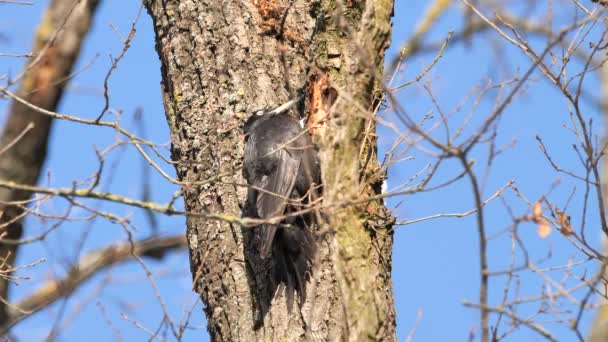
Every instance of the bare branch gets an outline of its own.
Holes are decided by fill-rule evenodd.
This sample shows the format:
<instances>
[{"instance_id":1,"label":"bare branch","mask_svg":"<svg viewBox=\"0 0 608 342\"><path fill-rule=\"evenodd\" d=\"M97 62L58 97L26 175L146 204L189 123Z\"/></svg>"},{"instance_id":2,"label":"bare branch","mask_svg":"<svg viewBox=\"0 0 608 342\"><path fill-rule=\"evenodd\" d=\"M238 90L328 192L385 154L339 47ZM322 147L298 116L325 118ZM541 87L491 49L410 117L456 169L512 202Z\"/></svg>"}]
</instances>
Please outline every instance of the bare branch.
<instances>
[{"instance_id":1,"label":"bare branch","mask_svg":"<svg viewBox=\"0 0 608 342\"><path fill-rule=\"evenodd\" d=\"M158 257L169 251L186 247L186 238L182 235L170 237L158 237L120 245L107 247L90 253L81 258L78 264L72 266L66 278L49 282L40 286L38 290L18 302L15 306L19 308L21 312L11 310L9 322L0 329L2 335L14 325L51 304L61 298L71 293L94 275L110 266L142 256Z\"/></svg>"}]
</instances>

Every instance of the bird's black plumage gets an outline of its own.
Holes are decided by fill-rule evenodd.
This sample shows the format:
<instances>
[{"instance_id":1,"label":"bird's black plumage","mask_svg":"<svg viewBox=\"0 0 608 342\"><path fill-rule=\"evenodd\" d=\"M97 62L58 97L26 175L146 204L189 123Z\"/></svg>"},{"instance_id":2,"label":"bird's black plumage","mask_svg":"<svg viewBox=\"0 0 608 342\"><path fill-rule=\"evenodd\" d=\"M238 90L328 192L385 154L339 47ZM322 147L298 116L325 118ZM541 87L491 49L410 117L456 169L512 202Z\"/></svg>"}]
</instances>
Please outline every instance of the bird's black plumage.
<instances>
[{"instance_id":1,"label":"bird's black plumage","mask_svg":"<svg viewBox=\"0 0 608 342\"><path fill-rule=\"evenodd\" d=\"M305 209L310 202L318 197L321 178L317 154L309 134L300 125L299 121L285 112L273 112L260 115L255 114L245 123L244 130L247 138L243 168L243 174L249 185L244 216L263 219L275 218ZM285 287L289 312L293 305L294 295L296 291L302 304L305 300L306 281L310 274L315 251L315 241L312 230L313 214L308 213L288 217L277 224L263 224L256 228L261 230L260 257L265 258L271 256L273 265L272 278L281 287Z\"/></svg>"}]
</instances>

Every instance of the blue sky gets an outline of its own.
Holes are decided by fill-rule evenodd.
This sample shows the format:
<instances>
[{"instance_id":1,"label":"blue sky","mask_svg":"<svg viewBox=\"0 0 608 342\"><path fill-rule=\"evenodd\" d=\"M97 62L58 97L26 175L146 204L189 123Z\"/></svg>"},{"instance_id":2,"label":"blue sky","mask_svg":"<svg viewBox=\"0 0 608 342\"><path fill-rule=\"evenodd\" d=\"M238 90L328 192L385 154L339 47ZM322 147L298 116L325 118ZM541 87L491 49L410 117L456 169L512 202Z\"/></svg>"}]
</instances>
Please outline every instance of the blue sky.
<instances>
[{"instance_id":1,"label":"blue sky","mask_svg":"<svg viewBox=\"0 0 608 342\"><path fill-rule=\"evenodd\" d=\"M479 285L479 260L475 219L474 215L462 218L442 218L396 228L393 261L393 278L398 321L398 340L405 340L421 309L422 316L413 341L465 341L471 331L478 331L479 312L461 305L464 300L477 301ZM582 169L571 146L577 143L576 137L563 126L570 123L565 99L536 72L500 120L496 145L516 144L495 160L482 195L486 198L512 179L532 202L545 194L558 179L562 182L551 194L551 199L562 207L573 188L577 186L577 195L568 207L575 226L580 218L582 184L553 171L538 148L535 136L540 135L561 166L578 172ZM132 262L112 268L110 279L102 273L86 284L68 301L62 322L71 322L58 339L69 341L90 338L93 330L96 340L112 340L114 335L96 303L100 301L114 325L126 340L143 340L147 335L121 317L121 313L154 330L161 319L160 307L141 268ZM445 112L454 112L450 124L454 130L471 110L472 102L463 100L474 87L523 74L532 63L520 52L507 45L498 53L493 48L498 36L492 30L476 37L470 45L458 43L451 45L428 75L434 95ZM122 111L124 127L134 131L133 112L141 107L148 139L164 145L170 141L160 93L160 72L150 18L144 12L137 25L137 34L131 47L110 79L111 108ZM76 68L83 72L72 82L59 111L85 118L95 118L103 106L103 79L111 63L108 54L117 56L122 48L122 42L109 24L126 36L139 8L138 1L103 1ZM91 223L70 223L63 226L43 242L24 246L18 264L25 264L47 255L47 262L21 273L32 278L12 289L12 301L22 298L51 276L64 276L68 263L88 251L104 246L110 241L125 241L126 236L121 226L102 220ZM96 169L94 147L104 148L115 141L114 131L59 121L54 124L48 159L41 183L56 187L71 186L72 181L90 176ZM439 213L463 212L475 207L469 184L465 178L445 189L388 200L390 208L403 201L394 211L399 222ZM147 261L155 274L161 293L174 320L178 321L184 309L193 306L197 298L191 291L188 255L185 251L172 254L161 263ZM35 0L32 6L0 4L0 30L9 40L0 40L0 52L21 53L29 51L35 27L47 2ZM107 161L117 165L112 178L105 178L106 190L132 197L140 196L142 162L131 147L114 150ZM564 265L570 257L579 261L582 257L558 232L540 240L534 224L522 224L518 230L534 261L552 252L552 258L540 266ZM427 1L397 1L393 29L393 44L387 56L393 57L398 46L411 35ZM12 332L22 340L38 340L45 337L54 318L61 310L61 304L56 304L50 310L37 314L17 326ZM420 82L398 93L399 101L412 117L419 119L426 113L437 111ZM409 155L415 159L394 164L389 171L389 188L405 181L433 160L414 149ZM428 41L437 42L445 38L449 30L458 30L462 27L460 6L453 5L428 35ZM489 236L506 228L512 223L499 199L486 207L486 221ZM509 265L511 241L504 237L490 241L490 269L500 269ZM101 209L132 217L138 239L151 235L144 215L136 209L103 203ZM434 58L434 52L407 59L402 79L411 80ZM491 91L482 99L469 128L469 134L493 109L498 91ZM187 331L185 341L207 338L204 316L199 303L190 320L195 329ZM176 189L152 171L152 200L165 201ZM539 294L544 286L540 276L526 273L521 276L520 296ZM185 233L183 217L158 217L161 234L169 235ZM441 183L463 170L454 159L441 166L432 185ZM475 171L483 176L487 157L487 145L472 150ZM18 73L23 61L15 58L0 57L0 73ZM490 304L499 305L505 278L492 278L490 293ZM518 216L526 213L526 206L509 190L503 196ZM389 148L395 137L387 129L380 127L380 152ZM599 244L597 214L588 216L589 238ZM25 235L34 235L49 224L29 217ZM546 324L563 341L574 340L574 335L555 324ZM541 340L523 327L510 340ZM601 132L599 112L585 103L584 111L597 122L596 132ZM58 200L45 205L45 210L59 214L66 204ZM597 79L589 77L587 89L598 89ZM0 100L0 115L5 116L9 102ZM542 48L545 40L530 37L535 47ZM572 17L564 15L553 24L558 27ZM78 315L74 314L78 302L87 304ZM83 249L76 248L84 233L86 237ZM585 264L588 273L594 272L595 264ZM546 9L541 5L531 10L541 14ZM385 119L395 121L393 114L387 111ZM520 312L533 312L535 306L531 305ZM174 174L172 167L164 166L167 173ZM101 288L97 285L104 280L109 284ZM586 314L584 324L588 326L589 318ZM435 136L443 138L438 129Z\"/></svg>"}]
</instances>

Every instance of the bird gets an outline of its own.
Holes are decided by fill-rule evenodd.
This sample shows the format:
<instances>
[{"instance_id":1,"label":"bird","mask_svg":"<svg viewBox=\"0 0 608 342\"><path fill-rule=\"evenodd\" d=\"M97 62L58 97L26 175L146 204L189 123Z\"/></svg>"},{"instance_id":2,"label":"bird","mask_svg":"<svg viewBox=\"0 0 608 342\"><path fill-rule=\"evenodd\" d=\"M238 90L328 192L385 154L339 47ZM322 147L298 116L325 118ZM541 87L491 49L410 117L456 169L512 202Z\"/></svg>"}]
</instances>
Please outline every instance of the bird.
<instances>
[{"instance_id":1,"label":"bird","mask_svg":"<svg viewBox=\"0 0 608 342\"><path fill-rule=\"evenodd\" d=\"M306 299L306 284L312 273L312 266L316 249L316 243L313 231L316 216L310 211L299 214L321 196L321 174L320 165L316 150L309 133L303 127L303 123L288 112L301 99L294 99L270 111L261 110L254 113L245 123L243 128L246 142L242 172L249 186L243 216L252 218L267 219L287 216L278 223L264 223L255 228L261 230L261 239L258 249L261 259L272 259L271 277L277 286L276 296L285 289L288 312L292 311L294 299L296 293L301 307Z\"/></svg>"}]
</instances>

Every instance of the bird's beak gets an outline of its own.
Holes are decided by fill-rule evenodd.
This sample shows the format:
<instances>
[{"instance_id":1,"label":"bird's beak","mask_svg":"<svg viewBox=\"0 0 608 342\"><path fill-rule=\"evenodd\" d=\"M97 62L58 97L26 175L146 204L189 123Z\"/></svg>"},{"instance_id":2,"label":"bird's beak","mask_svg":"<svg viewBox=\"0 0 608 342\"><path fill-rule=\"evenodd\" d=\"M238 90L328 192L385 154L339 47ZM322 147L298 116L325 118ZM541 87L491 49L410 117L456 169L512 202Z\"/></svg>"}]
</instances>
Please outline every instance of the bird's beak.
<instances>
[{"instance_id":1,"label":"bird's beak","mask_svg":"<svg viewBox=\"0 0 608 342\"><path fill-rule=\"evenodd\" d=\"M282 113L286 111L295 105L302 97L303 96L299 96L285 103L279 107L278 107L270 112L266 113L269 114L278 114Z\"/></svg>"}]
</instances>

